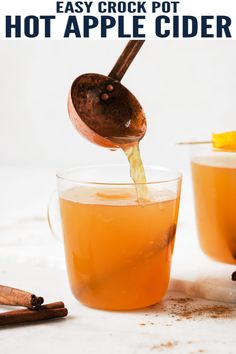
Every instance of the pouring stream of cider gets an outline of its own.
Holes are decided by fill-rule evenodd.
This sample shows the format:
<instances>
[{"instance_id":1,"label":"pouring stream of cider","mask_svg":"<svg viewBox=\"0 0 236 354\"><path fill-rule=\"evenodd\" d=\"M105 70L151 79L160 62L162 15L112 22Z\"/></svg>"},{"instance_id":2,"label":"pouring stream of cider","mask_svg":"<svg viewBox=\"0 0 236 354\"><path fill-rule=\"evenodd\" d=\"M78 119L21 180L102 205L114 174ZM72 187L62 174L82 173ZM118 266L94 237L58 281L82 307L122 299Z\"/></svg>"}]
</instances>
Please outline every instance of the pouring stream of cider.
<instances>
[{"instance_id":1,"label":"pouring stream of cider","mask_svg":"<svg viewBox=\"0 0 236 354\"><path fill-rule=\"evenodd\" d=\"M140 153L139 144L140 143L135 143L137 144L124 148L122 148L129 162L130 166L130 175L135 185L137 196L137 201L140 203L145 202L149 200L149 196L148 189L146 183L146 177L145 172Z\"/></svg>"}]
</instances>

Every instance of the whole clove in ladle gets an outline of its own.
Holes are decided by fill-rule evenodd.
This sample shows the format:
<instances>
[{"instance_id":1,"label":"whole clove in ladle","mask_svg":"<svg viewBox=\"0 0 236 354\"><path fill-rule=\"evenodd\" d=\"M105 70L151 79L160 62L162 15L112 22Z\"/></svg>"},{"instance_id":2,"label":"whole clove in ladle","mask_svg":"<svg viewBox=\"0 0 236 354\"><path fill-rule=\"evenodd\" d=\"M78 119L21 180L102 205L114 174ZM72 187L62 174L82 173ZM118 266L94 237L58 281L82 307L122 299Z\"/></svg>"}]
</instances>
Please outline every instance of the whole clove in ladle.
<instances>
[{"instance_id":1,"label":"whole clove in ladle","mask_svg":"<svg viewBox=\"0 0 236 354\"><path fill-rule=\"evenodd\" d=\"M144 112L140 104L133 94L124 86L120 82L129 67L145 41L130 40L115 65L108 76L91 73L85 74L80 76L73 82L69 96L68 103L69 116L75 127L79 132L89 140L101 146L112 148L128 146L138 143L143 137L146 131L146 120Z\"/></svg>"}]
</instances>

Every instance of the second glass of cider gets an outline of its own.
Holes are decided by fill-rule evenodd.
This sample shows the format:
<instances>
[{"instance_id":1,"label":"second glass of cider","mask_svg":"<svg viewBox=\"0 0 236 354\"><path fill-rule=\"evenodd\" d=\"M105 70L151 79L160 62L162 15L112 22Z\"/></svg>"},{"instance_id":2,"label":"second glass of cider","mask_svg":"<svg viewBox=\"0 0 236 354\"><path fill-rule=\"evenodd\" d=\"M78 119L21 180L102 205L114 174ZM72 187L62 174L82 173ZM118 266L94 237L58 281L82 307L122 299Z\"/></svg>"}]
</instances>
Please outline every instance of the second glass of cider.
<instances>
[{"instance_id":1,"label":"second glass of cider","mask_svg":"<svg viewBox=\"0 0 236 354\"><path fill-rule=\"evenodd\" d=\"M192 159L192 172L195 203L196 218L200 245L205 254L218 261L227 263L236 264L236 153L217 151L213 150L209 147L195 149Z\"/></svg>"}]
</instances>

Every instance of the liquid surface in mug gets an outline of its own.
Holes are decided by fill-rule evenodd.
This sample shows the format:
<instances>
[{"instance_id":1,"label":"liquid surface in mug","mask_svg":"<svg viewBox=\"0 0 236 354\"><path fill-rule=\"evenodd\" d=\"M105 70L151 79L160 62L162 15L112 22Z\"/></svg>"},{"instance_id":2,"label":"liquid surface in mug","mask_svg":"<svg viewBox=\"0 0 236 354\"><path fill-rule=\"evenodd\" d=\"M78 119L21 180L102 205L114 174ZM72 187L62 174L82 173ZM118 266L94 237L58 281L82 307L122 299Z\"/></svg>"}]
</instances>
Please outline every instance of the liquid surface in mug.
<instances>
[{"instance_id":1,"label":"liquid surface in mug","mask_svg":"<svg viewBox=\"0 0 236 354\"><path fill-rule=\"evenodd\" d=\"M228 263L236 263L236 176L236 154L230 154L226 155L221 153L216 155L195 157L192 162L193 185L195 194L195 204L197 224L200 242L201 247L205 253L216 260Z\"/></svg>"},{"instance_id":2,"label":"liquid surface in mug","mask_svg":"<svg viewBox=\"0 0 236 354\"><path fill-rule=\"evenodd\" d=\"M131 309L143 307L153 304L161 300L168 287L171 259L173 250L179 203L172 191L159 191L149 187L149 201L142 203L138 202L135 187L130 186L106 188L102 187L82 187L71 189L61 193L60 201L67 265L72 290L75 296L83 303L89 306L106 309Z\"/></svg>"}]
</instances>

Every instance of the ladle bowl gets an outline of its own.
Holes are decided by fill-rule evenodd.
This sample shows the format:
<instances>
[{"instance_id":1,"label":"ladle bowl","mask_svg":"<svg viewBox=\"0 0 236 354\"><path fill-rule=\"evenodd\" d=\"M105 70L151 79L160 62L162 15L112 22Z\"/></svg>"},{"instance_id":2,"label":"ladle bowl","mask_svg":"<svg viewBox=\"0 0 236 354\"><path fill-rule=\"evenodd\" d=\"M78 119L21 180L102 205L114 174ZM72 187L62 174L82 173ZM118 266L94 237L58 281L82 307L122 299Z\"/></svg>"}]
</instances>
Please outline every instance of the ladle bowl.
<instances>
[{"instance_id":1,"label":"ladle bowl","mask_svg":"<svg viewBox=\"0 0 236 354\"><path fill-rule=\"evenodd\" d=\"M146 120L144 112L140 104L134 95L124 86L120 82L128 68L140 49L144 41L135 41L131 40L128 44L119 58L114 67L108 76L91 73L82 75L75 79L72 85L68 101L68 109L70 118L78 132L92 142L105 147L113 148L129 146L136 143L142 139L146 131Z\"/></svg>"},{"instance_id":2,"label":"ladle bowl","mask_svg":"<svg viewBox=\"0 0 236 354\"><path fill-rule=\"evenodd\" d=\"M124 86L120 82L109 77L98 74L85 74L78 77L73 83L69 97L68 109L70 117L76 129L84 136L92 142L105 147L113 148L125 145L130 145L142 139L146 131L146 121L144 112L140 104L133 94Z\"/></svg>"}]
</instances>

